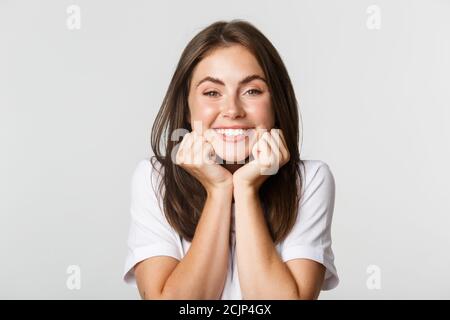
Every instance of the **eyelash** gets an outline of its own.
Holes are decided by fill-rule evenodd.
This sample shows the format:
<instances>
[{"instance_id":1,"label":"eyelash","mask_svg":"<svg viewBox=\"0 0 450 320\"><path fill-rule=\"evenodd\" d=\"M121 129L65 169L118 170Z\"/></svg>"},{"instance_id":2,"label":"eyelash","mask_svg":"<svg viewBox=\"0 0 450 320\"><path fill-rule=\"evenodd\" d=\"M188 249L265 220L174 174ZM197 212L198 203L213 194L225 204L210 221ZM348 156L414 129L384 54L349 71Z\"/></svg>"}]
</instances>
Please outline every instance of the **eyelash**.
<instances>
[{"instance_id":1,"label":"eyelash","mask_svg":"<svg viewBox=\"0 0 450 320\"><path fill-rule=\"evenodd\" d=\"M216 97L219 93L216 91L209 91L202 94L209 97ZM215 95L210 95L213 94Z\"/></svg>"},{"instance_id":2,"label":"eyelash","mask_svg":"<svg viewBox=\"0 0 450 320\"><path fill-rule=\"evenodd\" d=\"M207 91L209 92L205 92L203 95L210 97L218 97L216 96L220 94L216 91ZM251 91L255 93L254 94L250 94L251 96L258 95L262 93L263 92L257 89L251 89L246 92L247 93Z\"/></svg>"}]
</instances>

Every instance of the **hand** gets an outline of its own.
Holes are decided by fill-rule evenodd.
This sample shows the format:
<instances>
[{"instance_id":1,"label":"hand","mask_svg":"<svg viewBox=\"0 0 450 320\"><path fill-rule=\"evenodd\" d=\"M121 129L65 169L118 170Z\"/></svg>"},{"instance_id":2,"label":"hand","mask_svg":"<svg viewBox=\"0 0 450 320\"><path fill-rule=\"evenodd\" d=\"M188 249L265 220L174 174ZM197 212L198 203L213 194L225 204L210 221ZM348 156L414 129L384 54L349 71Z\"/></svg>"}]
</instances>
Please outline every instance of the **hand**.
<instances>
[{"instance_id":1,"label":"hand","mask_svg":"<svg viewBox=\"0 0 450 320\"><path fill-rule=\"evenodd\" d=\"M175 163L183 168L200 182L208 192L226 187L232 187L233 186L231 173L216 162L216 156L215 151L211 143L215 136L209 128L203 135L195 131L195 130L186 134L183 138L176 155Z\"/></svg>"},{"instance_id":2,"label":"hand","mask_svg":"<svg viewBox=\"0 0 450 320\"><path fill-rule=\"evenodd\" d=\"M269 176L277 173L279 168L280 168L289 161L290 157L282 131L279 129L271 129L269 133L266 129L257 129L258 140L253 147L252 152L251 152L254 159L234 172L233 177L233 183L234 187L249 187L253 189L258 190L263 183Z\"/></svg>"}]
</instances>

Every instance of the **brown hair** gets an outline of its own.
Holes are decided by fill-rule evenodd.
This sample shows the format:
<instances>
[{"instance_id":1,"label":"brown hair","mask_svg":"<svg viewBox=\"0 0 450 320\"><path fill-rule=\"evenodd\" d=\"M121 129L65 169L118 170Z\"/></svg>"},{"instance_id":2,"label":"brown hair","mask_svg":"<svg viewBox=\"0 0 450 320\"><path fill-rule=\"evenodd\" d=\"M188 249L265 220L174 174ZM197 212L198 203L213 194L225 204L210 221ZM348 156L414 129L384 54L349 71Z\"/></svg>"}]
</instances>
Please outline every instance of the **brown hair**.
<instances>
[{"instance_id":1,"label":"brown hair","mask_svg":"<svg viewBox=\"0 0 450 320\"><path fill-rule=\"evenodd\" d=\"M278 170L277 174L268 177L260 188L259 193L270 233L275 244L283 240L295 224L302 186L300 165L304 164L300 159L298 143L299 139L299 120L297 102L288 73L277 51L267 38L250 23L240 20L233 20L229 22L219 21L212 24L201 31L188 43L181 56L159 111L153 124L151 135L151 145L154 155L151 159L152 166L160 173L161 181L158 189L163 201L163 211L168 221L177 232L188 241L192 241L196 227L206 200L206 190L197 180L181 167L173 163L171 156L177 141L172 141L170 134L175 130L182 128L192 131L188 118L189 113L188 98L191 78L195 66L213 49L238 44L244 46L255 56L266 76L271 97L271 103L275 116L275 127L282 130L290 153L290 160ZM155 161L159 161L161 172L155 165Z\"/></svg>"}]
</instances>

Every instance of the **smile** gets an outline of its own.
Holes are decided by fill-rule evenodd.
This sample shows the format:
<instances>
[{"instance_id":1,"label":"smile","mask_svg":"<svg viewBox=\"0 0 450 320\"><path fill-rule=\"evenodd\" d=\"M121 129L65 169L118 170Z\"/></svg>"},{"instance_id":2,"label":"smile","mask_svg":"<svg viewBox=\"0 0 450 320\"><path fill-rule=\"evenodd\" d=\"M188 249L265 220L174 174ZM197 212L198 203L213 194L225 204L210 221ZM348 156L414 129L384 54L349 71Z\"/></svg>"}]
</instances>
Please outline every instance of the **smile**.
<instances>
[{"instance_id":1,"label":"smile","mask_svg":"<svg viewBox=\"0 0 450 320\"><path fill-rule=\"evenodd\" d=\"M224 141L229 142L236 142L241 141L248 137L252 129L215 129L216 132Z\"/></svg>"}]
</instances>

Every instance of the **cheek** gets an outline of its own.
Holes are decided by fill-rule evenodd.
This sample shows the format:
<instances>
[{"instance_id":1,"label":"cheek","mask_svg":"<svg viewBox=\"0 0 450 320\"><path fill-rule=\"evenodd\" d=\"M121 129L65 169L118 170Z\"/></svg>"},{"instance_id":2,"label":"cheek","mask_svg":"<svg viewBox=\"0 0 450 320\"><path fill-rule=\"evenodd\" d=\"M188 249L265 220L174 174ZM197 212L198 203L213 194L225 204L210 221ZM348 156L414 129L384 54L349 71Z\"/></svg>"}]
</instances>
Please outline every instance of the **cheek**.
<instances>
[{"instance_id":1,"label":"cheek","mask_svg":"<svg viewBox=\"0 0 450 320\"><path fill-rule=\"evenodd\" d=\"M206 103L205 101L197 100L193 100L190 105L191 119L193 121L202 121L204 125L204 126L208 127L215 119L217 117L218 107L216 106L212 103Z\"/></svg>"},{"instance_id":2,"label":"cheek","mask_svg":"<svg viewBox=\"0 0 450 320\"><path fill-rule=\"evenodd\" d=\"M274 121L274 114L270 99L263 99L256 101L252 101L247 104L247 112L248 116L252 118L254 122L268 128L273 127Z\"/></svg>"}]
</instances>

